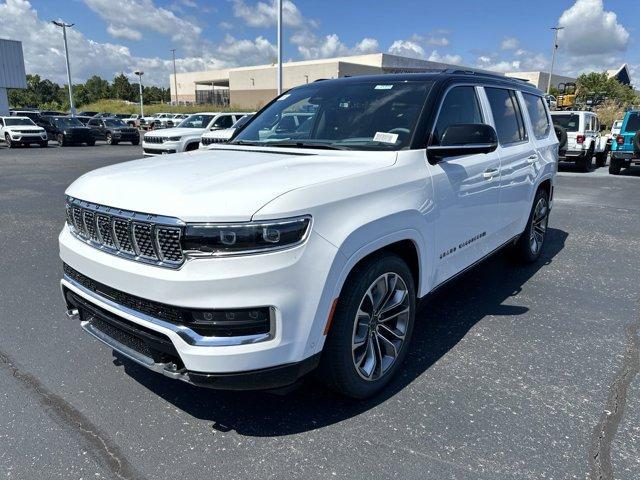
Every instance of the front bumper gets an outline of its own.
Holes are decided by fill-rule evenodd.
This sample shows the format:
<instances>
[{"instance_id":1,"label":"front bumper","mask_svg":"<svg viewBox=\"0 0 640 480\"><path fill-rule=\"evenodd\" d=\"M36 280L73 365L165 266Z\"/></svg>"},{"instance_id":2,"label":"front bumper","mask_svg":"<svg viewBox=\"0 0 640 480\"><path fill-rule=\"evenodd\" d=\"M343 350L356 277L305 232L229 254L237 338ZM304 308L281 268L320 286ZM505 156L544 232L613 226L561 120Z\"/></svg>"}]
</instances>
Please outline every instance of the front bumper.
<instances>
[{"instance_id":1,"label":"front bumper","mask_svg":"<svg viewBox=\"0 0 640 480\"><path fill-rule=\"evenodd\" d=\"M10 136L13 141L23 143L37 143L48 140L46 133L39 134L33 133L35 134L11 133Z\"/></svg>"},{"instance_id":2,"label":"front bumper","mask_svg":"<svg viewBox=\"0 0 640 480\"><path fill-rule=\"evenodd\" d=\"M144 155L149 156L154 156L166 154L170 154L177 153L183 151L182 146L180 142L175 142L153 143L143 141L142 145Z\"/></svg>"},{"instance_id":3,"label":"front bumper","mask_svg":"<svg viewBox=\"0 0 640 480\"><path fill-rule=\"evenodd\" d=\"M192 309L241 309L267 305L273 307L273 328L267 338L215 337L201 337L193 334L186 326L171 324L117 304L111 299L93 294L66 277L61 280L63 291L70 292L104 312L117 318L166 337L176 352L180 368L203 375L209 379L290 365L299 365L290 368L297 371L300 364L321 351L324 340L324 330L332 299L323 295L331 266L339 253L335 247L313 232L305 244L289 250L249 256L220 258L205 258L188 260L180 269L174 270L160 268L107 254L73 237L65 226L59 238L61 259L67 264L89 278L108 286L151 301ZM69 310L77 308L65 297Z\"/></svg>"},{"instance_id":4,"label":"front bumper","mask_svg":"<svg viewBox=\"0 0 640 480\"><path fill-rule=\"evenodd\" d=\"M114 138L119 141L129 142L130 141L139 141L140 137L138 133L137 132L133 133L121 132L115 132L114 134Z\"/></svg>"}]
</instances>

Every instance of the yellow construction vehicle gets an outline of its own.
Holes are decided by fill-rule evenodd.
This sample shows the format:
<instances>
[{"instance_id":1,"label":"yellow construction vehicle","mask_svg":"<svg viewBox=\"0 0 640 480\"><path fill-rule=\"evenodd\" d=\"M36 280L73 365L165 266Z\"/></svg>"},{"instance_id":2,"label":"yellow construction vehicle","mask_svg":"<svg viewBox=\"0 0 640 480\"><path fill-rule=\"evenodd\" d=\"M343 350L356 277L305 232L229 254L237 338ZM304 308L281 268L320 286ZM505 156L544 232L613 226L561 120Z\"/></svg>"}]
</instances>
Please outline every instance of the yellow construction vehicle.
<instances>
[{"instance_id":1,"label":"yellow construction vehicle","mask_svg":"<svg viewBox=\"0 0 640 480\"><path fill-rule=\"evenodd\" d=\"M557 97L557 110L573 110L576 102L576 83L562 83L558 84L558 88L559 94Z\"/></svg>"}]
</instances>

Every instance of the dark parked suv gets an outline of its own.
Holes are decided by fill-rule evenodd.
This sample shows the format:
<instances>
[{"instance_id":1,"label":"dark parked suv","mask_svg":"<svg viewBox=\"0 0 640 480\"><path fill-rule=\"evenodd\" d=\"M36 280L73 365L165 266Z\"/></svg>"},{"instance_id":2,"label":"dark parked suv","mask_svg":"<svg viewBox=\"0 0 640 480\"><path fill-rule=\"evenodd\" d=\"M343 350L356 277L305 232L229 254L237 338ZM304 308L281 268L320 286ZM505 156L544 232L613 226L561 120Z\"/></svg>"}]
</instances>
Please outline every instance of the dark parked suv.
<instances>
[{"instance_id":1,"label":"dark parked suv","mask_svg":"<svg viewBox=\"0 0 640 480\"><path fill-rule=\"evenodd\" d=\"M50 139L55 139L59 146L64 146L78 144L85 144L89 146L95 145L95 139L89 128L85 126L76 118L68 116L51 116L49 117L41 117L41 122L38 124L44 127L47 132Z\"/></svg>"},{"instance_id":2,"label":"dark parked suv","mask_svg":"<svg viewBox=\"0 0 640 480\"><path fill-rule=\"evenodd\" d=\"M121 142L131 142L133 146L140 144L140 136L137 129L128 125L122 120L118 118L92 118L87 124L96 140L104 140L111 145L115 145Z\"/></svg>"}]
</instances>

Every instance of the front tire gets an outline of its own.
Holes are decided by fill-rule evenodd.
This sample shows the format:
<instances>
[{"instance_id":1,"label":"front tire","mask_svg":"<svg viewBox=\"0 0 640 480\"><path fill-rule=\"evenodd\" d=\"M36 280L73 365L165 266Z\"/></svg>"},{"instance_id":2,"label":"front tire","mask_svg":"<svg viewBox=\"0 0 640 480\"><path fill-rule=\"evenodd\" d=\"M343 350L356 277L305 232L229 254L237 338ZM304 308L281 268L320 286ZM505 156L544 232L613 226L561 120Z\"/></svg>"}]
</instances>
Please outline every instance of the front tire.
<instances>
[{"instance_id":1,"label":"front tire","mask_svg":"<svg viewBox=\"0 0 640 480\"><path fill-rule=\"evenodd\" d=\"M5 134L5 141L6 143L8 148L16 148L17 145L12 141L9 134L7 134L9 133Z\"/></svg>"},{"instance_id":2,"label":"front tire","mask_svg":"<svg viewBox=\"0 0 640 480\"><path fill-rule=\"evenodd\" d=\"M524 264L534 263L540 257L546 236L549 216L549 197L547 191L543 189L539 189L535 197L526 228L514 245L514 255L516 260Z\"/></svg>"},{"instance_id":3,"label":"front tire","mask_svg":"<svg viewBox=\"0 0 640 480\"><path fill-rule=\"evenodd\" d=\"M58 134L56 137L57 142L58 146L62 147L67 145L64 134Z\"/></svg>"},{"instance_id":4,"label":"front tire","mask_svg":"<svg viewBox=\"0 0 640 480\"><path fill-rule=\"evenodd\" d=\"M324 346L319 371L322 381L331 388L344 395L360 399L370 397L385 387L400 367L407 352L415 319L416 299L414 279L408 266L400 257L391 253L383 253L371 257L355 268L345 283L334 314L332 326Z\"/></svg>"},{"instance_id":5,"label":"front tire","mask_svg":"<svg viewBox=\"0 0 640 480\"><path fill-rule=\"evenodd\" d=\"M48 146L48 141L43 141L39 143L39 146L42 148L47 148Z\"/></svg>"}]
</instances>

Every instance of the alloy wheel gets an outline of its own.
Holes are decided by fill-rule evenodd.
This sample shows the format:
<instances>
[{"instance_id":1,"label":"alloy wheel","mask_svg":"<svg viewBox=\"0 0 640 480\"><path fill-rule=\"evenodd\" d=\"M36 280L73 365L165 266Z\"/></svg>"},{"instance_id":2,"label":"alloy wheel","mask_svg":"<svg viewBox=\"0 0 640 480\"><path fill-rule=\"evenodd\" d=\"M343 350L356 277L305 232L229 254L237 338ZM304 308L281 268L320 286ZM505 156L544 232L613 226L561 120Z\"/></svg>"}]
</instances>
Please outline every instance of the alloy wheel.
<instances>
[{"instance_id":1,"label":"alloy wheel","mask_svg":"<svg viewBox=\"0 0 640 480\"><path fill-rule=\"evenodd\" d=\"M547 200L543 197L541 197L536 204L532 218L532 223L530 231L530 238L529 243L532 254L538 254L542 247L547 228L548 222L549 212Z\"/></svg>"},{"instance_id":2,"label":"alloy wheel","mask_svg":"<svg viewBox=\"0 0 640 480\"><path fill-rule=\"evenodd\" d=\"M352 339L352 357L355 368L359 376L368 381L377 380L386 374L396 362L404 343L412 312L408 290L404 281L398 274L390 272L379 277L370 285L361 301L355 318Z\"/></svg>"}]
</instances>

